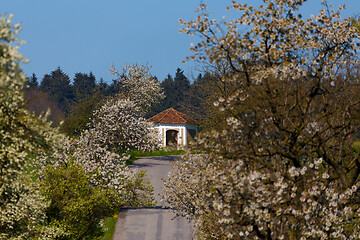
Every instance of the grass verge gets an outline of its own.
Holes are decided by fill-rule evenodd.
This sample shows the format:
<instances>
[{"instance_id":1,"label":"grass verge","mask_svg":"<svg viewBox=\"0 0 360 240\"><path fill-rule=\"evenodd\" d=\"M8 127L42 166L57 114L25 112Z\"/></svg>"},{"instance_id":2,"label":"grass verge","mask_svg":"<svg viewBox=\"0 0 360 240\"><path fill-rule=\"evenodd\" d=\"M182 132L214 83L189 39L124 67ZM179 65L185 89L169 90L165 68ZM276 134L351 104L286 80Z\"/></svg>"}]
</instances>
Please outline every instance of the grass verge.
<instances>
[{"instance_id":1,"label":"grass verge","mask_svg":"<svg viewBox=\"0 0 360 240\"><path fill-rule=\"evenodd\" d=\"M185 151L183 150L168 150L163 149L159 150L150 152L145 152L136 150L132 150L130 153L130 157L127 161L127 164L129 164L133 163L136 159L140 157L151 156L163 156L176 155L180 155L185 153Z\"/></svg>"},{"instance_id":2,"label":"grass verge","mask_svg":"<svg viewBox=\"0 0 360 240\"><path fill-rule=\"evenodd\" d=\"M104 234L101 240L111 240L113 239L113 235L115 230L115 226L118 219L118 215L113 214L115 215L110 217L109 217L104 220L104 223L103 228Z\"/></svg>"}]
</instances>

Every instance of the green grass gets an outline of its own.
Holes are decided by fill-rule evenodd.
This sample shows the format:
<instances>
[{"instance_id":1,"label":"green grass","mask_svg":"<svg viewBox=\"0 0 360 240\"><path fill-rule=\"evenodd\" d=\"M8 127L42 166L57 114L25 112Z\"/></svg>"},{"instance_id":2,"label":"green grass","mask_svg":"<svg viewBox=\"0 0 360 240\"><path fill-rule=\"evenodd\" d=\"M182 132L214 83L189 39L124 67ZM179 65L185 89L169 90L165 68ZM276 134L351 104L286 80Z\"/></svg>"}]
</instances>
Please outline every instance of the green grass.
<instances>
[{"instance_id":1,"label":"green grass","mask_svg":"<svg viewBox=\"0 0 360 240\"><path fill-rule=\"evenodd\" d=\"M136 150L132 150L130 153L130 157L127 162L127 164L130 164L140 157L158 156L162 156L179 155L183 154L186 152L183 150L168 150L163 149L159 150L150 152L145 152Z\"/></svg>"},{"instance_id":2,"label":"green grass","mask_svg":"<svg viewBox=\"0 0 360 240\"><path fill-rule=\"evenodd\" d=\"M116 218L114 214L114 216L109 217L104 220L103 230L104 232L104 236L100 239L103 240L111 240L113 239L113 235L115 230L115 226L118 219L116 214Z\"/></svg>"}]
</instances>

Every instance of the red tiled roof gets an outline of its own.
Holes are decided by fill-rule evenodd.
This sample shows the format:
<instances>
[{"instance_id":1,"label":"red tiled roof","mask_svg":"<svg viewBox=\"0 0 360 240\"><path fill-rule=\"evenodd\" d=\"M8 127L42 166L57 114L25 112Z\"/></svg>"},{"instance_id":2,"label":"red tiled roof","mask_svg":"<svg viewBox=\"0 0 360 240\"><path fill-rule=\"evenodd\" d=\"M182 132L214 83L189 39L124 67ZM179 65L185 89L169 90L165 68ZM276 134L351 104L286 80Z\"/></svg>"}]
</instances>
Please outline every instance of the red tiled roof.
<instances>
[{"instance_id":1,"label":"red tiled roof","mask_svg":"<svg viewBox=\"0 0 360 240\"><path fill-rule=\"evenodd\" d=\"M181 124L179 123L186 124L184 123L195 124L199 124L198 122L192 119L188 116L187 115L176 110L172 108L168 108L170 109L165 110L154 116L148 119L147 118L147 122L160 123Z\"/></svg>"}]
</instances>

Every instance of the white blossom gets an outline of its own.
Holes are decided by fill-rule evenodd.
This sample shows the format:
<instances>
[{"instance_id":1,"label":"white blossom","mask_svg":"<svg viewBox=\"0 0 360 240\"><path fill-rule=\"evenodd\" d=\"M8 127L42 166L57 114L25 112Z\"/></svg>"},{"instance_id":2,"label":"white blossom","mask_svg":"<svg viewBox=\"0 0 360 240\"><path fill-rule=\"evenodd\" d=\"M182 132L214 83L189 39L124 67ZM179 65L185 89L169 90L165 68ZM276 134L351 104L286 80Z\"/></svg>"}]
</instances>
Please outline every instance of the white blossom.
<instances>
[{"instance_id":1,"label":"white blossom","mask_svg":"<svg viewBox=\"0 0 360 240\"><path fill-rule=\"evenodd\" d=\"M233 10L236 16L221 23L212 21L208 12L200 9L198 17L191 21L181 21L182 31L191 35L198 34L203 40L191 48L195 54L190 57L220 69L221 80L236 82L238 89L229 99L219 99L213 104L231 113L227 119L226 136L221 130L203 134L197 141L208 155L189 155L175 163L171 176L165 183L165 200L177 215L193 219L199 239L262 239L360 239L358 177L359 167L358 152L354 153L352 145L359 130L360 123L357 111L360 102L357 75L359 64L357 59L358 43L358 32L350 18L341 19L340 8L336 9L323 0L324 9L305 20L299 11L305 0L264 0L260 7L254 7L240 1L233 1L228 10Z\"/></svg>"}]
</instances>

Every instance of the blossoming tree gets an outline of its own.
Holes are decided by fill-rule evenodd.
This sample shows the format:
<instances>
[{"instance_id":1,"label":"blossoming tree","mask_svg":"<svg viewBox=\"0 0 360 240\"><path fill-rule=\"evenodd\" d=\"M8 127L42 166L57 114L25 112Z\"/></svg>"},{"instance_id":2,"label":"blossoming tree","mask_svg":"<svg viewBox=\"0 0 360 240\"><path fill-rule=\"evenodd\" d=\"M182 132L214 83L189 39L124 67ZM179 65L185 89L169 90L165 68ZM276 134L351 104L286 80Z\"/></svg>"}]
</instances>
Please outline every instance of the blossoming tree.
<instances>
[{"instance_id":1,"label":"blossoming tree","mask_svg":"<svg viewBox=\"0 0 360 240\"><path fill-rule=\"evenodd\" d=\"M159 146L159 141L152 132L150 128L150 123L147 123L145 118L141 117L142 109L136 102L118 96L113 99L110 99L103 104L98 110L94 111L90 129L86 131L82 134L82 138L86 136L92 139L92 141L102 147L106 146L107 148L117 152L124 153L131 150L151 151Z\"/></svg>"},{"instance_id":2,"label":"blossoming tree","mask_svg":"<svg viewBox=\"0 0 360 240\"><path fill-rule=\"evenodd\" d=\"M46 226L46 216L45 209L49 206L49 202L45 198L42 193L39 183L31 179L31 175L26 174L30 166L29 158L32 152L40 145L46 145L53 142L57 135L51 129L50 123L28 112L24 107L24 99L22 91L26 82L26 76L21 72L20 63L25 61L23 57L17 52L18 44L22 42L16 36L21 29L19 25L12 25L11 20L12 16L8 17L4 15L0 19L0 239L53 239L61 233L61 229L50 226Z\"/></svg>"},{"instance_id":3,"label":"blossoming tree","mask_svg":"<svg viewBox=\"0 0 360 240\"><path fill-rule=\"evenodd\" d=\"M117 98L130 100L130 101L134 102L137 107L137 113L141 113L141 115L145 115L150 108L152 106L157 103L164 98L164 95L157 79L150 74L150 67L147 65L129 64L123 66L122 71L119 72L113 64L112 68L110 70L116 81L118 83L119 91Z\"/></svg>"},{"instance_id":4,"label":"blossoming tree","mask_svg":"<svg viewBox=\"0 0 360 240\"><path fill-rule=\"evenodd\" d=\"M359 175L360 171L359 150L354 148L360 125L359 111L360 103L357 54L358 48L358 33L350 18L341 19L340 15L343 5L334 10L332 5L323 0L324 9L317 15L304 20L300 12L304 0L263 0L264 4L257 8L234 1L229 9L239 14L237 18L219 24L206 13L206 5L200 5L198 19L189 22L181 21L186 27L182 30L191 35L198 34L205 39L191 48L195 53L191 58L208 62L224 70L223 80L237 83L238 90L227 98L220 98L214 104L222 111L227 112L227 124L222 131L214 131L203 135L199 140L200 146L210 154L190 156L175 164L170 180L166 182L166 200L180 215L193 218L196 223L199 237L211 239L359 239Z\"/></svg>"}]
</instances>

